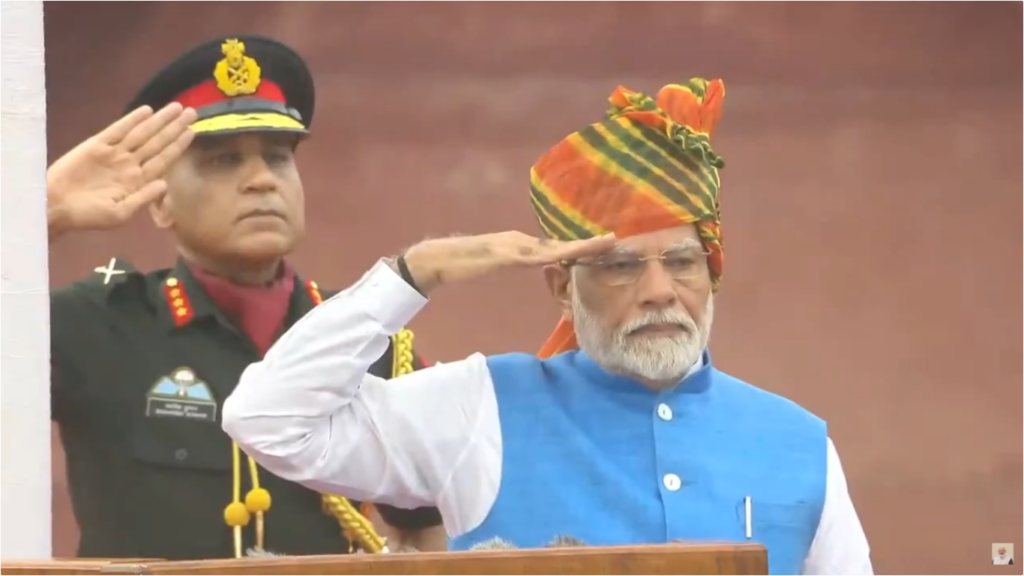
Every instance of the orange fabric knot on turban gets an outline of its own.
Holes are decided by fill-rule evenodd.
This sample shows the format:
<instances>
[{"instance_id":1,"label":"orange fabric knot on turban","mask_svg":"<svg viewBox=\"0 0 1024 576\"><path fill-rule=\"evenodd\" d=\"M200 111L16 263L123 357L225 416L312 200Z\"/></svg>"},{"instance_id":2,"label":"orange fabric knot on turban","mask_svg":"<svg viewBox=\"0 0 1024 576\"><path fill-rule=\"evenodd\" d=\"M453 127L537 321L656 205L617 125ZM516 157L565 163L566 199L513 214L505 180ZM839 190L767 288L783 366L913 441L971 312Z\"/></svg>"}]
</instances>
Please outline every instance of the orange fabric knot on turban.
<instances>
[{"instance_id":1,"label":"orange fabric knot on turban","mask_svg":"<svg viewBox=\"0 0 1024 576\"><path fill-rule=\"evenodd\" d=\"M713 288L718 289L724 265L719 197L720 184L719 171L725 164L711 146L710 136L721 115L725 91L723 81L695 78L684 83L664 86L656 98L620 86L608 97L611 107L604 120L571 134L539 158L531 170L530 200L541 227L550 238L572 240L613 233L619 238L694 223L707 252ZM538 355L548 357L577 347L573 325L564 318Z\"/></svg>"}]
</instances>

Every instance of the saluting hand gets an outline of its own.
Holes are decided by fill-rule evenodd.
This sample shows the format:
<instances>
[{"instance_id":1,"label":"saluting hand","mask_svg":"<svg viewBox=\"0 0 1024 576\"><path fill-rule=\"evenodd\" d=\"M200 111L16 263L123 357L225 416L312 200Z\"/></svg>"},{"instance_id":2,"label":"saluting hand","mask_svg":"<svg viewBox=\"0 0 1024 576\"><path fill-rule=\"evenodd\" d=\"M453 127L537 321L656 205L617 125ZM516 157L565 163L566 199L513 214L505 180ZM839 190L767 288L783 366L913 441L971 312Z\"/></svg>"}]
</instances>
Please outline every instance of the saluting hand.
<instances>
[{"instance_id":1,"label":"saluting hand","mask_svg":"<svg viewBox=\"0 0 1024 576\"><path fill-rule=\"evenodd\" d=\"M558 262L603 254L614 246L615 240L613 235L602 236L589 239L567 242L537 238L519 232L511 231L501 233L464 237L456 237L424 241L410 249L404 257L412 278L424 294L440 284L465 281L507 268L541 266Z\"/></svg>"},{"instance_id":2,"label":"saluting hand","mask_svg":"<svg viewBox=\"0 0 1024 576\"><path fill-rule=\"evenodd\" d=\"M166 190L165 172L188 148L194 136L189 127L196 119L196 112L174 102L155 113L148 106L137 109L79 145L52 164L47 171L48 214L51 228L51 237L66 230L109 229L124 223L140 208L160 197Z\"/></svg>"}]
</instances>

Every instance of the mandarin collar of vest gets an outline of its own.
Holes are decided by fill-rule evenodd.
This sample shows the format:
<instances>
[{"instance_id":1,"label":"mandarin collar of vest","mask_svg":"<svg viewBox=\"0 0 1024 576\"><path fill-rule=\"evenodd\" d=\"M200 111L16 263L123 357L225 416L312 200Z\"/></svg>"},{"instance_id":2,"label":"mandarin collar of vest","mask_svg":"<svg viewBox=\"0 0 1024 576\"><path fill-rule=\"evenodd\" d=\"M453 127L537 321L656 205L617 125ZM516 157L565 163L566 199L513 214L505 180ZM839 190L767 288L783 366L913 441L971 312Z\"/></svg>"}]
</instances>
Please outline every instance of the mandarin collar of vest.
<instances>
[{"instance_id":1,"label":"mandarin collar of vest","mask_svg":"<svg viewBox=\"0 0 1024 576\"><path fill-rule=\"evenodd\" d=\"M182 258L179 257L174 267L168 271L167 276L153 286L154 291L151 295L157 308L160 321L170 330L179 329L205 318L213 318L228 327L233 326L196 278ZM322 298L316 282L304 280L296 273L286 321L289 325L320 303Z\"/></svg>"},{"instance_id":2,"label":"mandarin collar of vest","mask_svg":"<svg viewBox=\"0 0 1024 576\"><path fill-rule=\"evenodd\" d=\"M607 371L585 353L581 351L576 352L574 363L590 380L604 387L627 392L656 394L700 394L705 392L710 388L712 380L711 375L714 369L709 351L705 349L696 365L690 369L685 377L675 386L659 393L651 390L635 380L627 377L613 374Z\"/></svg>"}]
</instances>

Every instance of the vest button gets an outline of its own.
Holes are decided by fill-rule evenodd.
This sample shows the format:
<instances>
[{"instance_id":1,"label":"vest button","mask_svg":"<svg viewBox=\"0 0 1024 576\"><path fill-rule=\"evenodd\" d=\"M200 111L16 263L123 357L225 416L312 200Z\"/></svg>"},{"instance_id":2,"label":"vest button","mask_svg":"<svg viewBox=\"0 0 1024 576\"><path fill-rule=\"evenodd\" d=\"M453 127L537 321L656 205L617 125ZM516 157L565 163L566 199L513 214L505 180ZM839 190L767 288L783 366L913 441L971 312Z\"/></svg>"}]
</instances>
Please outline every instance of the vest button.
<instances>
[{"instance_id":1,"label":"vest button","mask_svg":"<svg viewBox=\"0 0 1024 576\"><path fill-rule=\"evenodd\" d=\"M676 491L680 489L681 485L681 479L675 474L668 474L664 476L663 481L665 488L671 491Z\"/></svg>"},{"instance_id":2,"label":"vest button","mask_svg":"<svg viewBox=\"0 0 1024 576\"><path fill-rule=\"evenodd\" d=\"M666 404L662 403L657 407L657 413L660 418L665 421L669 421L672 419L673 415L671 408Z\"/></svg>"}]
</instances>

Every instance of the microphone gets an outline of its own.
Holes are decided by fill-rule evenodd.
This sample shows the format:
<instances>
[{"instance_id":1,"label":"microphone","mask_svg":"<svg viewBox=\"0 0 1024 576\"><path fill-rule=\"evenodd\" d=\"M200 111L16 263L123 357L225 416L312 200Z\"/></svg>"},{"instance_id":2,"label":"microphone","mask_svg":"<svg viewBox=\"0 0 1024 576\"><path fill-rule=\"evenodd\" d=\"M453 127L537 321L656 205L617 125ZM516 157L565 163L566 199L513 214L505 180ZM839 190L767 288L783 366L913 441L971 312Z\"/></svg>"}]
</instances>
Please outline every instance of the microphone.
<instances>
[{"instance_id":1,"label":"microphone","mask_svg":"<svg viewBox=\"0 0 1024 576\"><path fill-rule=\"evenodd\" d=\"M381 553L384 554L390 554L417 553L420 551L414 547L407 545L402 544L394 550L392 550L387 546L385 546ZM359 548L354 554L366 554L365 550Z\"/></svg>"},{"instance_id":2,"label":"microphone","mask_svg":"<svg viewBox=\"0 0 1024 576\"><path fill-rule=\"evenodd\" d=\"M246 550L245 554L245 558L262 558L279 557L283 557L286 555L267 551L257 547L253 547Z\"/></svg>"},{"instance_id":3,"label":"microphone","mask_svg":"<svg viewBox=\"0 0 1024 576\"><path fill-rule=\"evenodd\" d=\"M558 535L544 546L547 548L574 547L585 547L589 545L583 541L570 535Z\"/></svg>"},{"instance_id":4,"label":"microphone","mask_svg":"<svg viewBox=\"0 0 1024 576\"><path fill-rule=\"evenodd\" d=\"M414 547L406 545L402 545L402 546L398 548L393 552L398 554L407 553L417 553L420 551Z\"/></svg>"},{"instance_id":5,"label":"microphone","mask_svg":"<svg viewBox=\"0 0 1024 576\"><path fill-rule=\"evenodd\" d=\"M517 547L511 543L499 537L495 537L485 540L473 545L469 550L471 551L484 550L518 549Z\"/></svg>"},{"instance_id":6,"label":"microphone","mask_svg":"<svg viewBox=\"0 0 1024 576\"><path fill-rule=\"evenodd\" d=\"M471 547L470 550L489 550L512 549L518 549L517 546L499 537L493 537L493 538L479 542ZM544 545L544 548L581 547L586 547L589 545L581 540L572 536L566 535L558 535Z\"/></svg>"}]
</instances>

